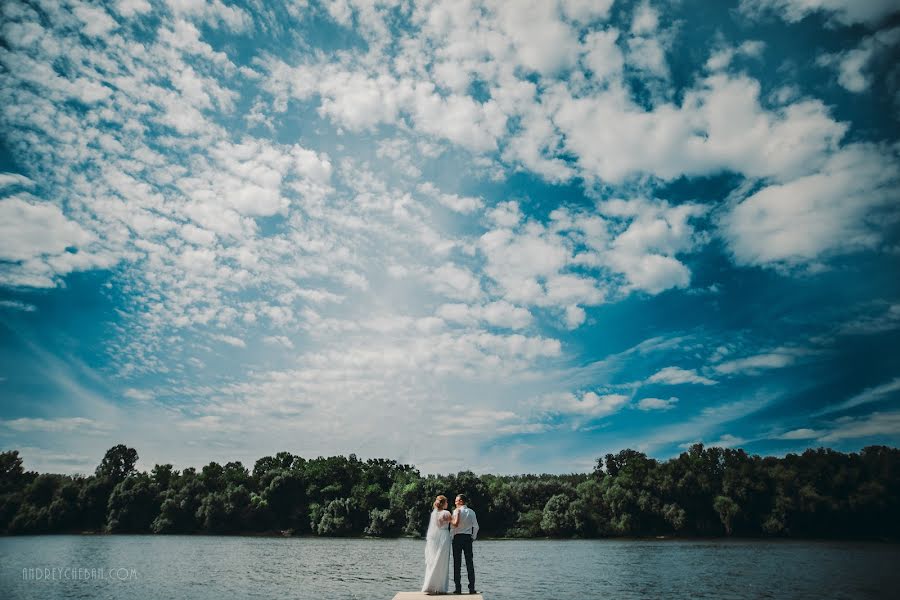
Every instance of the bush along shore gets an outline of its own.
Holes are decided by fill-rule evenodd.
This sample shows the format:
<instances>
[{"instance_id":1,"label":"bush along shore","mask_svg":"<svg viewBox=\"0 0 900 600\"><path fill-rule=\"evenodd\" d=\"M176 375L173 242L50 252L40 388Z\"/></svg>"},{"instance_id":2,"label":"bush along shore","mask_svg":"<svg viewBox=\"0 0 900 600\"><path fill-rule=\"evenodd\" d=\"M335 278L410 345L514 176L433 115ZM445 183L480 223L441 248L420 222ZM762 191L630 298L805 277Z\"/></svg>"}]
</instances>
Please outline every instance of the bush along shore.
<instances>
[{"instance_id":1,"label":"bush along shore","mask_svg":"<svg viewBox=\"0 0 900 600\"><path fill-rule=\"evenodd\" d=\"M593 473L500 476L465 471L450 475L422 475L412 466L385 459L361 460L354 455L308 459L285 452L257 459L251 470L238 461L176 471L171 464L156 465L149 473L136 471L137 451L121 444L108 450L92 476L25 472L18 450L0 452L0 532L7 534L73 533L78 532L180 534L187 533L397 537L424 535L433 497L465 492L478 513L483 537L532 538L588 538L622 536L714 536L900 539L900 449L874 445L852 454L821 448L779 458L749 455L742 450L695 445L677 457L662 462L630 449L598 459Z\"/></svg>"}]
</instances>

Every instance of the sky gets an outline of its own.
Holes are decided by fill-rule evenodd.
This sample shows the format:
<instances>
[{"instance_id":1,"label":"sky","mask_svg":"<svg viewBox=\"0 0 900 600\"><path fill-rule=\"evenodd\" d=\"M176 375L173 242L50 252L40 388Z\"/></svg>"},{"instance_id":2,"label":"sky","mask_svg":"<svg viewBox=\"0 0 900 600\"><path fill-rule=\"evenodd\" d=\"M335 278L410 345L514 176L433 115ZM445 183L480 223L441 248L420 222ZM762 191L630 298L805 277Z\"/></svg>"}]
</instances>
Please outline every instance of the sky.
<instances>
[{"instance_id":1,"label":"sky","mask_svg":"<svg viewBox=\"0 0 900 600\"><path fill-rule=\"evenodd\" d=\"M338 454L397 459L429 473L585 472L605 453L631 448L665 460L697 442L776 456L822 446L844 451L900 442L900 17L893 0L590 0L351 0L272 2L6 0L0 26L0 448L19 450L29 470L90 474L107 448L121 442L139 450L139 469L170 462L178 468L291 452L308 458Z\"/></svg>"}]
</instances>

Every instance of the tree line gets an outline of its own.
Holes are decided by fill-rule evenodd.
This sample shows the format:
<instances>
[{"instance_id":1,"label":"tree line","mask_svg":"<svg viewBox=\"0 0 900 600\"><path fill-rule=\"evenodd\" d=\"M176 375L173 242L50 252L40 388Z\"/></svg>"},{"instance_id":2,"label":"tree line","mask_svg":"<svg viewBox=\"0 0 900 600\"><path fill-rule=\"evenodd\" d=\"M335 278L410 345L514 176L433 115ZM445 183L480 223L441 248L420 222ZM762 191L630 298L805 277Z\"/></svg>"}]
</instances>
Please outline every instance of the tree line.
<instances>
[{"instance_id":1,"label":"tree line","mask_svg":"<svg viewBox=\"0 0 900 600\"><path fill-rule=\"evenodd\" d=\"M86 532L181 534L190 533L237 534L241 533L334 536L424 536L433 497L464 492L478 514L483 536L525 538L542 537L679 536L826 537L900 539L900 450L883 446L868 446L856 454L821 448L779 458L749 455L742 450L696 445L671 460L659 461L630 448L598 459L593 473L499 476L465 471L449 475L422 475L413 466L386 459L361 460L355 455L308 459L285 452L257 459L251 470L238 461L177 470L170 464L156 464L150 472L136 471L137 451L121 444L108 450L92 476L25 472L18 450L0 452L0 533L25 534Z\"/></svg>"}]
</instances>

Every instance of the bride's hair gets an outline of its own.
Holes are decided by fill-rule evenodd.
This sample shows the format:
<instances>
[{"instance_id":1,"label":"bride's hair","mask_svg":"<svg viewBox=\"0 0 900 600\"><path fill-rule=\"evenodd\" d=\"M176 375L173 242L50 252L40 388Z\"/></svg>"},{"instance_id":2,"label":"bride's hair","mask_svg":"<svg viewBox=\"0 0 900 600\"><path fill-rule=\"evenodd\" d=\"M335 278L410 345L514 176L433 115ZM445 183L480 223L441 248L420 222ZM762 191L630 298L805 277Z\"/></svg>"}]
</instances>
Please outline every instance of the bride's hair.
<instances>
[{"instance_id":1,"label":"bride's hair","mask_svg":"<svg viewBox=\"0 0 900 600\"><path fill-rule=\"evenodd\" d=\"M442 506L446 506L447 502L447 498L443 495L438 495L433 503L433 507L438 511Z\"/></svg>"}]
</instances>

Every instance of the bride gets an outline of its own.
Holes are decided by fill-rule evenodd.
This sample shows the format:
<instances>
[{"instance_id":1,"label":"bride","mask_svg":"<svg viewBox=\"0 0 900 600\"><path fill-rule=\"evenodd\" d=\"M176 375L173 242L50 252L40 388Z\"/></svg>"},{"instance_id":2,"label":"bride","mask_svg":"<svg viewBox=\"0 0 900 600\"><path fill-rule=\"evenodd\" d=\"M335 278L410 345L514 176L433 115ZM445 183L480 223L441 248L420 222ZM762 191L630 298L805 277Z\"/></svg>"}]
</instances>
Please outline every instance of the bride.
<instances>
[{"instance_id":1,"label":"bride","mask_svg":"<svg viewBox=\"0 0 900 600\"><path fill-rule=\"evenodd\" d=\"M452 515L446 509L448 505L447 498L440 494L434 501L428 529L426 536L425 556L426 568L422 592L436 594L447 593L449 588L449 564L451 544L451 537L449 527Z\"/></svg>"}]
</instances>

